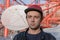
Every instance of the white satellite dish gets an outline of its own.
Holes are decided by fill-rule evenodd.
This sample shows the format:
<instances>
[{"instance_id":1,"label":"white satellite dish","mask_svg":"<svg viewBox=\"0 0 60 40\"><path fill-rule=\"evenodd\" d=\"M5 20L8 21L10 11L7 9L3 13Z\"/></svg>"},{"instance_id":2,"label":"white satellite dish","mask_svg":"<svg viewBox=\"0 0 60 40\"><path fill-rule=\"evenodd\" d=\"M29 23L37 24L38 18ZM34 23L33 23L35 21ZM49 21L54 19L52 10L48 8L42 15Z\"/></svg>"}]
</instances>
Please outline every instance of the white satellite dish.
<instances>
[{"instance_id":1,"label":"white satellite dish","mask_svg":"<svg viewBox=\"0 0 60 40\"><path fill-rule=\"evenodd\" d=\"M14 6L12 6L8 8L2 13L1 20L3 25L7 28L11 30L21 30L27 28L28 28L28 24L26 20L26 15L24 11L27 7L28 6L16 5Z\"/></svg>"}]
</instances>

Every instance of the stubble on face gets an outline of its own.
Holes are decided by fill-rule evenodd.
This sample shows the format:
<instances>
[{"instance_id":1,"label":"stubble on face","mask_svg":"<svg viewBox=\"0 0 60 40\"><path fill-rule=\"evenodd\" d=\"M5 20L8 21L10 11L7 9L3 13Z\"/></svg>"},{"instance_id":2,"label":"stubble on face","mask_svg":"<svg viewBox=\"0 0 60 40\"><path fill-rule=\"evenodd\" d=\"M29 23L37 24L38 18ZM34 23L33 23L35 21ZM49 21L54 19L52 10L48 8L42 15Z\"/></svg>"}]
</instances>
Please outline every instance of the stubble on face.
<instances>
[{"instance_id":1,"label":"stubble on face","mask_svg":"<svg viewBox=\"0 0 60 40\"><path fill-rule=\"evenodd\" d=\"M29 29L30 28L33 30L35 30L39 28L40 27L40 23L41 19L40 20L41 17L39 12L35 11L29 11L27 14L27 21L29 25Z\"/></svg>"}]
</instances>

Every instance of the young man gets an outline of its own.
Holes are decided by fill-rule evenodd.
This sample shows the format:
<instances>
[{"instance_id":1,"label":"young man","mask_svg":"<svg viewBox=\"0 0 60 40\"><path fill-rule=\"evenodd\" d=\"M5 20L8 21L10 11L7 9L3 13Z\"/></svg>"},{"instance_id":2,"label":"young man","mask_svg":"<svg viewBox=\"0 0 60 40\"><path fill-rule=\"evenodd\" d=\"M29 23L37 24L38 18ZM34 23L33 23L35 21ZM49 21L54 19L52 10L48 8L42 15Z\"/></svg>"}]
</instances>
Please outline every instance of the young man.
<instances>
[{"instance_id":1,"label":"young man","mask_svg":"<svg viewBox=\"0 0 60 40\"><path fill-rule=\"evenodd\" d=\"M15 36L13 40L56 40L54 36L49 33L45 33L42 29L40 25L41 22L43 18L43 13L41 7L37 5L33 5L29 6L26 10L25 8L26 18L29 26L30 27L26 29L28 30L21 32Z\"/></svg>"}]
</instances>

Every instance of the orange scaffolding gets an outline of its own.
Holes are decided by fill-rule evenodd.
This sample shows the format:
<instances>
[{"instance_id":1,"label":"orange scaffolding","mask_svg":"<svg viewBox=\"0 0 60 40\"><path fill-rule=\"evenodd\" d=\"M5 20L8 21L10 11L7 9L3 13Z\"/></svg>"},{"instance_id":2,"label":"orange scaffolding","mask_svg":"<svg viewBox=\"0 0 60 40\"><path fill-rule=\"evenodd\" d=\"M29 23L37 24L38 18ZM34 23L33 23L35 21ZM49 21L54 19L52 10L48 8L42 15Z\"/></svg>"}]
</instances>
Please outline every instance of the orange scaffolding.
<instances>
[{"instance_id":1,"label":"orange scaffolding","mask_svg":"<svg viewBox=\"0 0 60 40\"><path fill-rule=\"evenodd\" d=\"M0 6L2 9L0 12L1 15L3 9L6 7L7 8L11 5L15 3L13 2L15 2L21 5L28 5L29 6L30 5L37 4L41 6L45 6L44 5L48 6L47 8L43 9L43 11L48 10L52 8L56 8L50 13L47 13L49 14L45 17L44 18L42 22L41 23L41 24L45 24L47 25L42 27L45 28L51 28L50 22L51 23L53 23L49 21L55 21L53 22L59 24L60 22L56 22L59 20L60 20L60 18L54 17L53 19L52 17L56 12L59 8L60 10L60 1L58 0L47 0L46 4L40 4L40 0L38 0L38 3L36 3L36 0L31 1L31 3L29 4L24 3L22 0L20 0L20 2L16 1L18 0L12 0L12 3L10 3L10 0L4 0L6 1L5 4L5 5L0 4ZM4 31L4 36L7 37L8 35L8 29L6 27ZM52 2L56 2L54 3L57 4L57 5L49 7L49 4Z\"/></svg>"},{"instance_id":2,"label":"orange scaffolding","mask_svg":"<svg viewBox=\"0 0 60 40\"><path fill-rule=\"evenodd\" d=\"M8 35L8 30L9 29L5 28L4 33L4 37L7 37ZM6 0L6 7L7 9L10 5L10 0Z\"/></svg>"}]
</instances>

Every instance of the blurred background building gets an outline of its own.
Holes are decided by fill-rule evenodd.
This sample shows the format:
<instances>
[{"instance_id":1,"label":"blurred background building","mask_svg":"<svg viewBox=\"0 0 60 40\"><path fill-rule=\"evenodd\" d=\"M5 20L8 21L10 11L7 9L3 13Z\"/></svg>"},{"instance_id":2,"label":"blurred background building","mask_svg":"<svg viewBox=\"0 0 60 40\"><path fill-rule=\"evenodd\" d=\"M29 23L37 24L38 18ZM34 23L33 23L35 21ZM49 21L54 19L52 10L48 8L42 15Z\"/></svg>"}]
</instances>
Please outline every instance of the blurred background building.
<instances>
[{"instance_id":1,"label":"blurred background building","mask_svg":"<svg viewBox=\"0 0 60 40\"><path fill-rule=\"evenodd\" d=\"M6 29L4 26L1 21L1 16L3 11L7 8L14 5L19 5L17 4L22 5L29 6L35 4L36 4L42 7L43 12L44 14L43 13L44 17L44 18L41 24L42 24L43 28L48 28L57 27L57 25L60 25L60 0L0 0L0 36L8 35L16 33L17 32L15 32L12 30ZM7 33L8 34L5 33L6 31ZM7 32L7 30L8 30L8 31Z\"/></svg>"}]
</instances>

